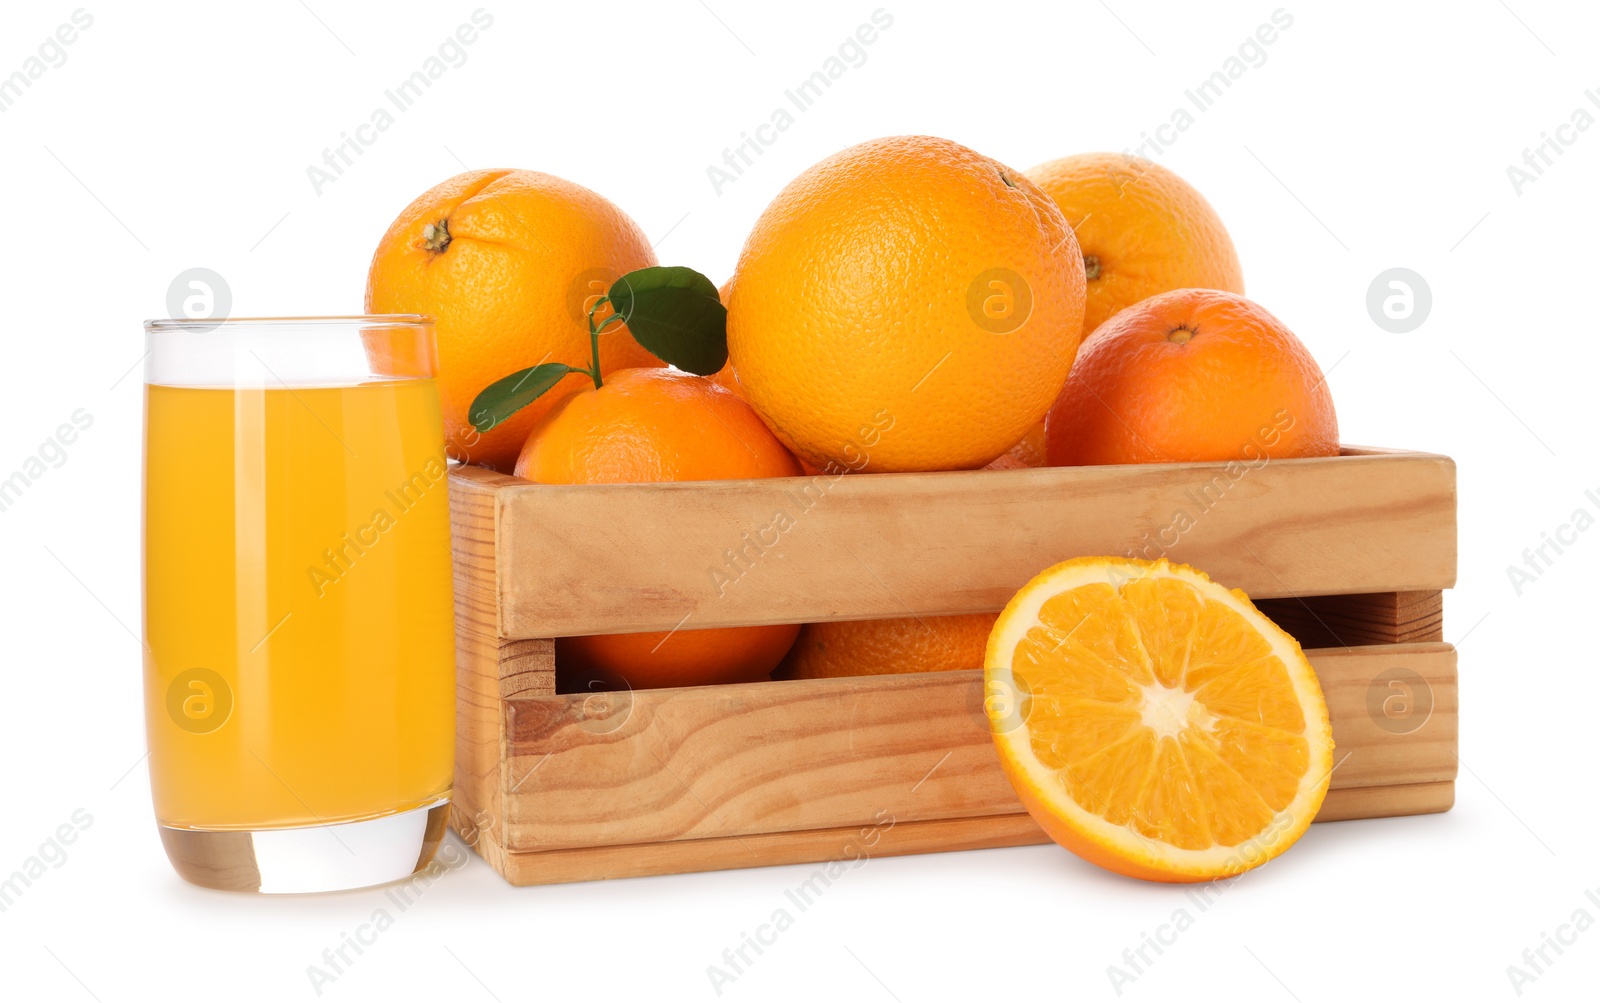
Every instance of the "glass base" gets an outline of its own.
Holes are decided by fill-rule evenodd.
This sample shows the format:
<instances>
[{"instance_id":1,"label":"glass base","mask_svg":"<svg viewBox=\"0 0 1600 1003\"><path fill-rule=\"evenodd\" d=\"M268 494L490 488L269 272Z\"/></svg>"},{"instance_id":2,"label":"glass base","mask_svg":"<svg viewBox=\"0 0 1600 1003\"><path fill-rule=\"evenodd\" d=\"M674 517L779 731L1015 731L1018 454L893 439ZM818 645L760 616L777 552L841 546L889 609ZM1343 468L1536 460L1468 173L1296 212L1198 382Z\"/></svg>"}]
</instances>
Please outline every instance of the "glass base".
<instances>
[{"instance_id":1,"label":"glass base","mask_svg":"<svg viewBox=\"0 0 1600 1003\"><path fill-rule=\"evenodd\" d=\"M381 884L405 878L430 864L446 831L449 802L447 796L427 805L395 814L348 823L259 830L222 831L158 827L167 855L178 874L191 883L213 889L270 893L302 893L344 890Z\"/></svg>"}]
</instances>

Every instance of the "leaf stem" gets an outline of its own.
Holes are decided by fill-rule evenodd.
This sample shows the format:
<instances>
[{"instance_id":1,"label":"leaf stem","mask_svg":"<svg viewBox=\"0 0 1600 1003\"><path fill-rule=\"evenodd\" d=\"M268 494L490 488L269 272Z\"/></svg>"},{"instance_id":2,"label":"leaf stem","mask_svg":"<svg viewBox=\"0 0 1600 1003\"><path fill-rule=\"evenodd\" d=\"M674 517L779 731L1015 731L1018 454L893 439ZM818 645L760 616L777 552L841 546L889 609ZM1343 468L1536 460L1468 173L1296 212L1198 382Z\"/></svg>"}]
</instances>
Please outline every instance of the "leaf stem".
<instances>
[{"instance_id":1,"label":"leaf stem","mask_svg":"<svg viewBox=\"0 0 1600 1003\"><path fill-rule=\"evenodd\" d=\"M601 296L590 308L587 316L591 345L591 368L588 372L592 379L596 389L600 389L602 385L599 344L599 336L603 329L613 321L621 320L620 315L614 312L597 326L595 322L595 313L601 306L610 303L608 296Z\"/></svg>"}]
</instances>

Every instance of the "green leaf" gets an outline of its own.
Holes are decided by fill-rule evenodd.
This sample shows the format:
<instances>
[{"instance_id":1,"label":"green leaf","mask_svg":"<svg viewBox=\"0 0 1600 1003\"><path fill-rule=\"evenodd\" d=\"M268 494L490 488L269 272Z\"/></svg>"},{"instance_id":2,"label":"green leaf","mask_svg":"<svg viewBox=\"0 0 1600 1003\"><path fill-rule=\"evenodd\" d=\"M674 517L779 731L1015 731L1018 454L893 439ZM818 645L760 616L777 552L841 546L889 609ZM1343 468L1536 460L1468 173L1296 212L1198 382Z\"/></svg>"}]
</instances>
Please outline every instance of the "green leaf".
<instances>
[{"instance_id":1,"label":"green leaf","mask_svg":"<svg viewBox=\"0 0 1600 1003\"><path fill-rule=\"evenodd\" d=\"M585 371L560 363L546 363L513 373L493 383L478 394L469 410L469 415L479 433L486 433L538 398L568 374Z\"/></svg>"},{"instance_id":2,"label":"green leaf","mask_svg":"<svg viewBox=\"0 0 1600 1003\"><path fill-rule=\"evenodd\" d=\"M636 290L650 288L673 288L688 289L708 298L720 300L717 288L711 280L696 270L683 266L652 266L628 272L615 282L608 296L615 292L618 286L625 286Z\"/></svg>"},{"instance_id":3,"label":"green leaf","mask_svg":"<svg viewBox=\"0 0 1600 1003\"><path fill-rule=\"evenodd\" d=\"M720 301L715 285L706 276L683 266L655 266L630 272L617 279L606 295L614 311L620 315L637 342L660 359L684 371L707 376L718 372L727 362L726 331L726 310Z\"/></svg>"}]
</instances>

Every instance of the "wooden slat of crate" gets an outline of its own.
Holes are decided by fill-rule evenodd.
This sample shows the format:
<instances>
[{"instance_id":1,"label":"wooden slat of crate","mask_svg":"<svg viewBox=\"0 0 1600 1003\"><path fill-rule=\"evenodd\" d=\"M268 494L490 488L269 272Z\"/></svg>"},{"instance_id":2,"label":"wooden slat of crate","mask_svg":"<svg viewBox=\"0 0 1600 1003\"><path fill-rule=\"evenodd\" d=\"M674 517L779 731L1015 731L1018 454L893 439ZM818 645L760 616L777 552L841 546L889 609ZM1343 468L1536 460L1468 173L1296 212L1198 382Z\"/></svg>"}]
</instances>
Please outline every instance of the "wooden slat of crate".
<instances>
[{"instance_id":1,"label":"wooden slat of crate","mask_svg":"<svg viewBox=\"0 0 1600 1003\"><path fill-rule=\"evenodd\" d=\"M522 638L754 624L974 612L997 609L1032 575L1057 560L1087 554L1136 554L1167 529L1167 557L1203 568L1214 578L1261 598L1440 589L1454 585L1456 554L1455 478L1452 460L1429 454L1365 451L1338 457L1274 461L1244 473L1226 464L1171 464L943 473L622 485L536 485L469 468L452 472L452 481L491 487L498 546L498 636Z\"/></svg>"},{"instance_id":2,"label":"wooden slat of crate","mask_svg":"<svg viewBox=\"0 0 1600 1003\"><path fill-rule=\"evenodd\" d=\"M484 848L495 838L492 830L477 831L457 825L511 884L519 885L546 884L760 866L837 861L844 867L855 866L862 858L1043 844L1051 841L1026 812L994 816L905 822L801 831L529 852L506 852ZM1454 804L1454 781L1438 783L1331 790L1317 822L1447 812Z\"/></svg>"},{"instance_id":3,"label":"wooden slat of crate","mask_svg":"<svg viewBox=\"0 0 1600 1003\"><path fill-rule=\"evenodd\" d=\"M494 589L494 484L453 471L449 481L456 632L456 702L455 767L451 812L452 827L459 832L471 831L474 816L502 817L503 736L501 727L504 711L500 690L501 654L505 643L497 633L497 599ZM484 839L476 848L501 874L506 872L506 860L497 840ZM554 692L553 672L549 692Z\"/></svg>"},{"instance_id":4,"label":"wooden slat of crate","mask_svg":"<svg viewBox=\"0 0 1600 1003\"><path fill-rule=\"evenodd\" d=\"M995 815L1022 810L998 765L982 707L980 671L798 681L586 695L515 698L506 702L505 749L509 782L517 794L507 800L501 840L518 851L626 844L865 825L885 810L903 822ZM1324 650L1310 654L1329 703L1337 750L1333 789L1441 783L1456 777L1455 652L1449 645L1431 643ZM1369 687L1383 672L1399 668L1417 674L1432 693L1431 715L1408 734L1384 730L1369 712Z\"/></svg>"}]
</instances>

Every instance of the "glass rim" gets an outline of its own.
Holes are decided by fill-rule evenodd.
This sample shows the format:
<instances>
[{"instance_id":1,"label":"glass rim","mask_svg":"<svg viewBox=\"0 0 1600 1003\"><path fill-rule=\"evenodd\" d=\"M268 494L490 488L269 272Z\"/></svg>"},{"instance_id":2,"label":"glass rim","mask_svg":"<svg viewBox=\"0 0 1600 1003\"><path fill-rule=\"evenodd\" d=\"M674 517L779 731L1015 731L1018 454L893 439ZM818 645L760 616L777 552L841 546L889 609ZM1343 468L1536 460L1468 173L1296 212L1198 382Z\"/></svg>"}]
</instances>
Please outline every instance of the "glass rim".
<instances>
[{"instance_id":1,"label":"glass rim","mask_svg":"<svg viewBox=\"0 0 1600 1003\"><path fill-rule=\"evenodd\" d=\"M293 327L357 327L365 329L396 329L431 325L435 322L431 316L419 314L382 314L378 315L339 315L207 318L164 318L145 320L143 329L148 333L172 331L208 332L224 328L240 328L263 329Z\"/></svg>"}]
</instances>

